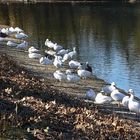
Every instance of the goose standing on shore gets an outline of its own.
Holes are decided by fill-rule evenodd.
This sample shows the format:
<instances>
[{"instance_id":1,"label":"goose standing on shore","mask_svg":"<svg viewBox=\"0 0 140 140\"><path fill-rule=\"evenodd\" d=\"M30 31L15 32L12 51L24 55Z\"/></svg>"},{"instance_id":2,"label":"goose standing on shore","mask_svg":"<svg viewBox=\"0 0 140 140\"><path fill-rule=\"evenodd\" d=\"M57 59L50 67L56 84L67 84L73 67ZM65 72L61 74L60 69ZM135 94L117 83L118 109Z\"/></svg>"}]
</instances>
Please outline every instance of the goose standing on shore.
<instances>
[{"instance_id":1,"label":"goose standing on shore","mask_svg":"<svg viewBox=\"0 0 140 140\"><path fill-rule=\"evenodd\" d=\"M55 55L55 58L53 63L56 68L60 68L63 67L63 63L61 59L61 57Z\"/></svg>"},{"instance_id":2,"label":"goose standing on shore","mask_svg":"<svg viewBox=\"0 0 140 140\"><path fill-rule=\"evenodd\" d=\"M114 89L111 93L111 95L109 96L111 96L113 100L117 101L121 101L122 103L122 99L126 96L117 89Z\"/></svg>"},{"instance_id":3,"label":"goose standing on shore","mask_svg":"<svg viewBox=\"0 0 140 140\"><path fill-rule=\"evenodd\" d=\"M140 102L136 101L134 98L134 93L133 89L129 89L130 96L128 106L129 110L138 114L140 114Z\"/></svg>"},{"instance_id":4,"label":"goose standing on shore","mask_svg":"<svg viewBox=\"0 0 140 140\"><path fill-rule=\"evenodd\" d=\"M129 96L125 96L122 100L122 104L123 106L128 108L129 99L130 97Z\"/></svg>"}]
</instances>

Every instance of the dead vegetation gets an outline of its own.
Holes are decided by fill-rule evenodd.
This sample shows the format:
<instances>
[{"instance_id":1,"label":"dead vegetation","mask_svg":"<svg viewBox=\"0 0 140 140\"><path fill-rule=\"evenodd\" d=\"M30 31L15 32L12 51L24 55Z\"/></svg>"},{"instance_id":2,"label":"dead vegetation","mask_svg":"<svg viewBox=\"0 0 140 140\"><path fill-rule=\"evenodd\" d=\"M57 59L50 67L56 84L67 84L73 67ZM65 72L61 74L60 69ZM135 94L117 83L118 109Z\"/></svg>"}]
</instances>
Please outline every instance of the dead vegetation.
<instances>
[{"instance_id":1,"label":"dead vegetation","mask_svg":"<svg viewBox=\"0 0 140 140\"><path fill-rule=\"evenodd\" d=\"M20 66L8 56L8 58L6 54L0 54L0 61L1 65L0 70L0 131L1 138L5 137L8 138L14 138L38 139L42 140L51 139L51 140L56 139L103 139L140 139L140 133L139 135L140 127L140 123L135 121L123 119L114 114L100 111L100 108L93 104L87 103L82 99L78 99L73 96L68 95L58 90L54 89L49 86L49 81L45 81L41 78L33 76L30 71Z\"/></svg>"}]
</instances>

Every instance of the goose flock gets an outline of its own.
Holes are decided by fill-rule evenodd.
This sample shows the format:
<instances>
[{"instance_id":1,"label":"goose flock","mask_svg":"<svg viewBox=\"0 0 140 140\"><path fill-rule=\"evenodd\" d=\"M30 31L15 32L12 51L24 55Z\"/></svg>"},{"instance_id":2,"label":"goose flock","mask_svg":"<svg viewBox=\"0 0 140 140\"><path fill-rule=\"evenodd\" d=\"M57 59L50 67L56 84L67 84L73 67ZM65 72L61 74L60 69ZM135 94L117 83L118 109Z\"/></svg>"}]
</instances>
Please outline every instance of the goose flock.
<instances>
[{"instance_id":1,"label":"goose flock","mask_svg":"<svg viewBox=\"0 0 140 140\"><path fill-rule=\"evenodd\" d=\"M67 49L65 49L60 45L51 41L47 38L44 43L47 48L43 54L42 55L41 51L33 46L29 46L28 42L23 39L30 37L26 34L25 34L23 30L18 27L10 27L8 28L2 28L0 32L0 38L1 42L3 39L1 38L4 38L8 36L11 36L17 39L21 39L22 43L18 43L10 40L5 44L10 47L14 47L18 49L28 49L28 57L31 59L38 59L38 63L47 67L50 65L55 66L53 67L57 70L52 73L52 74L55 79L61 82L64 81L75 83L79 82L82 79L87 79L92 77L93 75L93 70L91 66L90 66L88 62L82 62L82 63L77 60L76 59L77 54L76 47L73 47L73 50ZM115 101L119 103L123 106L127 108L131 111L137 113L135 114L140 114L140 103L138 100L134 99L134 93L133 89L129 89L126 95L122 93L119 90L116 85L115 82L110 83L112 84L102 87L101 91L96 93L92 88L88 89L85 94L85 98L89 100L93 100L95 104L101 104L112 103L112 101ZM66 68L63 71L62 68Z\"/></svg>"}]
</instances>

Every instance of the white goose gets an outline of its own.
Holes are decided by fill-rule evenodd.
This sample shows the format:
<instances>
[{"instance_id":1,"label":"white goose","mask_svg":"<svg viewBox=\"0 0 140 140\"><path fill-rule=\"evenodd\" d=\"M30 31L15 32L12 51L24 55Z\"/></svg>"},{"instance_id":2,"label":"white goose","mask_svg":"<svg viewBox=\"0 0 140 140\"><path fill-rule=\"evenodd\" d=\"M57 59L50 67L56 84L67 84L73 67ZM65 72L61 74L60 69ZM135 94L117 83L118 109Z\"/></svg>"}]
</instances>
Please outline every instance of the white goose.
<instances>
[{"instance_id":1,"label":"white goose","mask_svg":"<svg viewBox=\"0 0 140 140\"><path fill-rule=\"evenodd\" d=\"M60 81L65 80L66 80L67 77L65 73L64 73L59 70L55 71L53 74L54 78Z\"/></svg>"},{"instance_id":2,"label":"white goose","mask_svg":"<svg viewBox=\"0 0 140 140\"><path fill-rule=\"evenodd\" d=\"M103 92L109 95L110 95L112 91L116 89L116 85L115 82L112 82L111 85L106 86L102 88Z\"/></svg>"},{"instance_id":3,"label":"white goose","mask_svg":"<svg viewBox=\"0 0 140 140\"><path fill-rule=\"evenodd\" d=\"M56 52L52 50L45 50L45 54L46 53L53 56L57 53Z\"/></svg>"},{"instance_id":4,"label":"white goose","mask_svg":"<svg viewBox=\"0 0 140 140\"><path fill-rule=\"evenodd\" d=\"M30 59L38 59L42 57L42 55L37 53L29 53L28 56Z\"/></svg>"},{"instance_id":5,"label":"white goose","mask_svg":"<svg viewBox=\"0 0 140 140\"><path fill-rule=\"evenodd\" d=\"M14 47L16 47L18 44L14 42L10 41L8 41L7 44L7 46Z\"/></svg>"},{"instance_id":6,"label":"white goose","mask_svg":"<svg viewBox=\"0 0 140 140\"><path fill-rule=\"evenodd\" d=\"M38 53L40 51L37 49L33 46L31 46L28 50L29 53Z\"/></svg>"},{"instance_id":7,"label":"white goose","mask_svg":"<svg viewBox=\"0 0 140 140\"><path fill-rule=\"evenodd\" d=\"M99 104L110 103L112 100L113 99L109 96L103 95L103 91L102 91L98 93L95 98L95 103Z\"/></svg>"},{"instance_id":8,"label":"white goose","mask_svg":"<svg viewBox=\"0 0 140 140\"><path fill-rule=\"evenodd\" d=\"M53 49L57 52L61 50L62 49L64 48L56 43L53 45Z\"/></svg>"},{"instance_id":9,"label":"white goose","mask_svg":"<svg viewBox=\"0 0 140 140\"><path fill-rule=\"evenodd\" d=\"M2 28L1 31L3 33L9 35L9 33L8 28Z\"/></svg>"},{"instance_id":10,"label":"white goose","mask_svg":"<svg viewBox=\"0 0 140 140\"><path fill-rule=\"evenodd\" d=\"M128 108L129 99L130 97L129 96L125 96L122 100L122 104L123 106Z\"/></svg>"},{"instance_id":11,"label":"white goose","mask_svg":"<svg viewBox=\"0 0 140 140\"><path fill-rule=\"evenodd\" d=\"M17 32L15 30L13 27L9 27L8 30L8 35L11 35Z\"/></svg>"},{"instance_id":12,"label":"white goose","mask_svg":"<svg viewBox=\"0 0 140 140\"><path fill-rule=\"evenodd\" d=\"M62 49L58 51L57 54L58 55L59 55L63 56L69 52L69 49L64 50L66 49Z\"/></svg>"},{"instance_id":13,"label":"white goose","mask_svg":"<svg viewBox=\"0 0 140 140\"><path fill-rule=\"evenodd\" d=\"M16 28L14 30L18 33L23 32L23 30L18 27L14 27Z\"/></svg>"},{"instance_id":14,"label":"white goose","mask_svg":"<svg viewBox=\"0 0 140 140\"><path fill-rule=\"evenodd\" d=\"M24 39L28 38L28 35L22 32L15 34L15 37L18 39Z\"/></svg>"},{"instance_id":15,"label":"white goose","mask_svg":"<svg viewBox=\"0 0 140 140\"><path fill-rule=\"evenodd\" d=\"M72 74L71 71L66 71L67 76L67 80L70 82L74 82L73 83L80 81L80 77L76 74Z\"/></svg>"},{"instance_id":16,"label":"white goose","mask_svg":"<svg viewBox=\"0 0 140 140\"><path fill-rule=\"evenodd\" d=\"M83 66L79 66L78 69L77 73L80 77L85 79L91 77L92 73L91 72L86 70L81 67Z\"/></svg>"},{"instance_id":17,"label":"white goose","mask_svg":"<svg viewBox=\"0 0 140 140\"><path fill-rule=\"evenodd\" d=\"M80 62L72 60L69 62L70 69L71 68L76 69L77 68L81 65Z\"/></svg>"},{"instance_id":18,"label":"white goose","mask_svg":"<svg viewBox=\"0 0 140 140\"><path fill-rule=\"evenodd\" d=\"M136 101L134 98L134 91L131 89L129 89L130 96L128 106L129 110L138 114L140 113L140 102Z\"/></svg>"},{"instance_id":19,"label":"white goose","mask_svg":"<svg viewBox=\"0 0 140 140\"><path fill-rule=\"evenodd\" d=\"M77 55L76 48L77 47L73 47L73 51L69 52L68 54L71 58L72 59Z\"/></svg>"},{"instance_id":20,"label":"white goose","mask_svg":"<svg viewBox=\"0 0 140 140\"><path fill-rule=\"evenodd\" d=\"M13 27L9 27L11 28L3 28L2 27L1 32L6 34L8 35L11 35L14 31L13 32Z\"/></svg>"},{"instance_id":21,"label":"white goose","mask_svg":"<svg viewBox=\"0 0 140 140\"><path fill-rule=\"evenodd\" d=\"M23 49L27 47L28 46L28 42L24 41L23 43L19 44L18 44L16 48Z\"/></svg>"},{"instance_id":22,"label":"white goose","mask_svg":"<svg viewBox=\"0 0 140 140\"><path fill-rule=\"evenodd\" d=\"M55 58L53 63L56 68L60 68L63 67L63 63L59 56L56 56L55 54Z\"/></svg>"},{"instance_id":23,"label":"white goose","mask_svg":"<svg viewBox=\"0 0 140 140\"><path fill-rule=\"evenodd\" d=\"M53 60L52 60L47 57L41 57L39 61L41 65L42 64L45 65L49 65L53 64Z\"/></svg>"},{"instance_id":24,"label":"white goose","mask_svg":"<svg viewBox=\"0 0 140 140\"><path fill-rule=\"evenodd\" d=\"M118 101L122 101L122 99L126 96L122 93L118 91L120 90L116 89L114 89L111 93L111 95L109 96L111 96L113 100Z\"/></svg>"},{"instance_id":25,"label":"white goose","mask_svg":"<svg viewBox=\"0 0 140 140\"><path fill-rule=\"evenodd\" d=\"M45 46L46 46L53 49L54 43L48 39L47 38L45 42Z\"/></svg>"},{"instance_id":26,"label":"white goose","mask_svg":"<svg viewBox=\"0 0 140 140\"><path fill-rule=\"evenodd\" d=\"M86 93L86 98L91 100L95 100L96 94L94 90L93 89L89 89Z\"/></svg>"},{"instance_id":27,"label":"white goose","mask_svg":"<svg viewBox=\"0 0 140 140\"><path fill-rule=\"evenodd\" d=\"M63 57L63 61L71 60L71 59L75 58L77 54L76 49L74 46L73 51L70 52L65 54Z\"/></svg>"}]
</instances>

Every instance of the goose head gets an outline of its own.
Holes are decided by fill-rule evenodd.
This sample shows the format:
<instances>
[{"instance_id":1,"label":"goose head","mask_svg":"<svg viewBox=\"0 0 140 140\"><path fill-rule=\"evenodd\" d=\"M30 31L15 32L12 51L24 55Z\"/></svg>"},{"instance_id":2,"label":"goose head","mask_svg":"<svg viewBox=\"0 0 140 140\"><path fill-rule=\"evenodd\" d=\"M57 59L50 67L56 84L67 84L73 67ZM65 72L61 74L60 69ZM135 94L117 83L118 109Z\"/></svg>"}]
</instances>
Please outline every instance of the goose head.
<instances>
[{"instance_id":1,"label":"goose head","mask_svg":"<svg viewBox=\"0 0 140 140\"><path fill-rule=\"evenodd\" d=\"M134 98L134 93L133 89L129 89L128 92L130 95L130 100L133 100Z\"/></svg>"},{"instance_id":2,"label":"goose head","mask_svg":"<svg viewBox=\"0 0 140 140\"><path fill-rule=\"evenodd\" d=\"M73 47L73 51L76 52L76 47Z\"/></svg>"},{"instance_id":3,"label":"goose head","mask_svg":"<svg viewBox=\"0 0 140 140\"><path fill-rule=\"evenodd\" d=\"M116 87L116 83L114 82L112 82L111 85L112 86Z\"/></svg>"},{"instance_id":4,"label":"goose head","mask_svg":"<svg viewBox=\"0 0 140 140\"><path fill-rule=\"evenodd\" d=\"M128 92L129 94L133 94L134 96L134 92L133 89L129 89Z\"/></svg>"},{"instance_id":5,"label":"goose head","mask_svg":"<svg viewBox=\"0 0 140 140\"><path fill-rule=\"evenodd\" d=\"M85 70L86 70L92 73L92 67L88 64L90 63L86 62L86 66Z\"/></svg>"}]
</instances>

